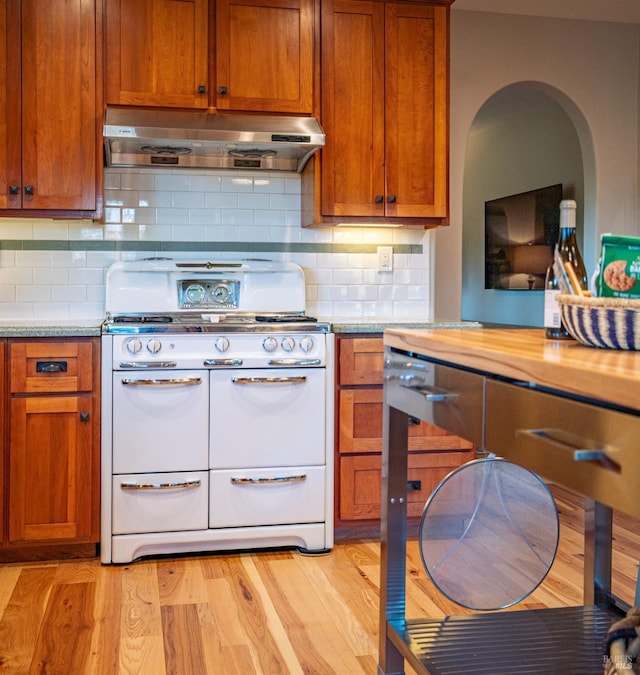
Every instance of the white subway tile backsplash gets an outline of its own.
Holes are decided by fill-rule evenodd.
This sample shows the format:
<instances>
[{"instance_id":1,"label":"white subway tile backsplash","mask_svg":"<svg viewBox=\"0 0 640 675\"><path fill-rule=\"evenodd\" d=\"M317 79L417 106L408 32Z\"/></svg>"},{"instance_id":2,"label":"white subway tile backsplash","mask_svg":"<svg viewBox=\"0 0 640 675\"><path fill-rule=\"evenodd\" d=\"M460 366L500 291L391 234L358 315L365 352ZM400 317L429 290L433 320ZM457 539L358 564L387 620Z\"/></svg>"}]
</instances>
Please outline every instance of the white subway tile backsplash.
<instances>
[{"instance_id":1,"label":"white subway tile backsplash","mask_svg":"<svg viewBox=\"0 0 640 675\"><path fill-rule=\"evenodd\" d=\"M66 267L64 268L34 268L34 277L33 281L35 285L50 284L56 284L61 285L68 284L70 280L70 270Z\"/></svg>"},{"instance_id":2,"label":"white subway tile backsplash","mask_svg":"<svg viewBox=\"0 0 640 675\"><path fill-rule=\"evenodd\" d=\"M120 174L120 190L152 190L157 189L156 178L156 174L152 172L136 171L125 171ZM116 173L114 172L105 172L105 176L109 173Z\"/></svg>"},{"instance_id":3,"label":"white subway tile backsplash","mask_svg":"<svg viewBox=\"0 0 640 675\"><path fill-rule=\"evenodd\" d=\"M14 303L16 299L16 290L17 286L14 284L4 284L0 283L0 303ZM2 305L0 305L0 319L2 316Z\"/></svg>"},{"instance_id":4,"label":"white subway tile backsplash","mask_svg":"<svg viewBox=\"0 0 640 675\"><path fill-rule=\"evenodd\" d=\"M55 302L79 302L86 301L86 285L74 285L58 286L54 285L49 288L51 288L51 299Z\"/></svg>"},{"instance_id":5,"label":"white subway tile backsplash","mask_svg":"<svg viewBox=\"0 0 640 675\"><path fill-rule=\"evenodd\" d=\"M417 229L337 227L301 228L301 180L297 174L194 171L105 169L105 223L0 218L0 319L50 318L100 320L104 313L104 276L112 262L160 255L190 259L230 260L251 257L290 260L304 267L308 313L324 317L429 317L431 281L430 254L434 233ZM394 272L378 273L375 246L392 245L406 249L394 252ZM148 250L138 250L132 242L149 242ZM191 241L194 250L181 250ZM21 242L34 242L27 248L22 248ZM220 242L222 250L215 250L215 242ZM170 249L174 243L179 246L179 252ZM2 246L4 240L17 246Z\"/></svg>"},{"instance_id":6,"label":"white subway tile backsplash","mask_svg":"<svg viewBox=\"0 0 640 675\"><path fill-rule=\"evenodd\" d=\"M51 286L34 284L30 285L20 285L16 285L16 301L25 303L28 302L44 302L51 299L52 295Z\"/></svg>"}]
</instances>

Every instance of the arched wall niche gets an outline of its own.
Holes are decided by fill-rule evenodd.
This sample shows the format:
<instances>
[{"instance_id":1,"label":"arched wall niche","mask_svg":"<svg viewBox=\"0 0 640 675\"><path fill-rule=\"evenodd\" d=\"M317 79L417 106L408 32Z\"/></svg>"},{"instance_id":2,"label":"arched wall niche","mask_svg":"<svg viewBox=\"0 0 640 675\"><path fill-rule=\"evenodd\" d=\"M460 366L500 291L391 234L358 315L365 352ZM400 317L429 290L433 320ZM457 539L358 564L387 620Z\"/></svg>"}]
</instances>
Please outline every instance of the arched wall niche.
<instances>
[{"instance_id":1,"label":"arched wall niche","mask_svg":"<svg viewBox=\"0 0 640 675\"><path fill-rule=\"evenodd\" d=\"M484 205L487 201L559 183L563 184L563 197L578 201L578 232L583 251L594 249L595 227L588 227L595 222L596 187L594 149L590 129L584 116L572 100L560 90L543 82L523 81L510 84L494 92L479 108L470 127L465 150L462 201L462 288L461 319L521 326L543 326L544 291L485 289L485 236Z\"/></svg>"}]
</instances>

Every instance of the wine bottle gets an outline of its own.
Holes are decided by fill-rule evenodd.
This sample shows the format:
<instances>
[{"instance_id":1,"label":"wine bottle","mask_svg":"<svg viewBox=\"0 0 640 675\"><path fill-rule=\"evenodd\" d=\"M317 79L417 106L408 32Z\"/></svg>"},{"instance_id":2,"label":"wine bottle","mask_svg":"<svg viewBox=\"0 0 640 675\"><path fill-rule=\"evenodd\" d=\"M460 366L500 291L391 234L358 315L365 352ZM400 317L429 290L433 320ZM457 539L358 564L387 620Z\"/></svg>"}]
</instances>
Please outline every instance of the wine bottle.
<instances>
[{"instance_id":1,"label":"wine bottle","mask_svg":"<svg viewBox=\"0 0 640 675\"><path fill-rule=\"evenodd\" d=\"M585 266L576 240L576 202L572 200L562 200L560 204L560 227L558 243L556 249L564 263L570 263L576 274L580 287L583 291L588 289L588 280ZM544 315L545 337L552 339L567 339L571 338L561 319L560 309L557 302L556 297L560 291L557 278L552 264L547 271L545 282L545 302Z\"/></svg>"},{"instance_id":2,"label":"wine bottle","mask_svg":"<svg viewBox=\"0 0 640 675\"><path fill-rule=\"evenodd\" d=\"M545 280L544 307L544 319L545 337L551 339L570 339L571 337L562 322L561 317L560 308L556 298L560 291L557 277L555 273L553 263L547 269Z\"/></svg>"}]
</instances>

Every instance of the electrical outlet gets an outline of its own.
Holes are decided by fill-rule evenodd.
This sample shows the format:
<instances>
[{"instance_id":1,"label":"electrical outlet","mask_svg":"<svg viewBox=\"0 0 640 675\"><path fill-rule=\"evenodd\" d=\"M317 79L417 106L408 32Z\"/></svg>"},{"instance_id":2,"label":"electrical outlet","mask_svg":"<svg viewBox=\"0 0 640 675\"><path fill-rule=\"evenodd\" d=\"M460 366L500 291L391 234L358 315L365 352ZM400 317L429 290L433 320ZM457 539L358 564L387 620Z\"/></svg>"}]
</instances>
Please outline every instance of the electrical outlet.
<instances>
[{"instance_id":1,"label":"electrical outlet","mask_svg":"<svg viewBox=\"0 0 640 675\"><path fill-rule=\"evenodd\" d=\"M383 272L388 272L393 270L393 246L378 246L377 249L378 267L378 271Z\"/></svg>"}]
</instances>

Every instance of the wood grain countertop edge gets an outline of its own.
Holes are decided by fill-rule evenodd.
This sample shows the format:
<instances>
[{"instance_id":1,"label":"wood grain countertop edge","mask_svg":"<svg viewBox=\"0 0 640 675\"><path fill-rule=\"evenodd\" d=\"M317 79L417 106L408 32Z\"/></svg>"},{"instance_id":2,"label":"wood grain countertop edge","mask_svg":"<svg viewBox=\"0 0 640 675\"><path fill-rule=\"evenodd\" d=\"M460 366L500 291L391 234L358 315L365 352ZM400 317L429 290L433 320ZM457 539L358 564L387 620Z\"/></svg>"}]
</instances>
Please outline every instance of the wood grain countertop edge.
<instances>
[{"instance_id":1,"label":"wood grain countertop edge","mask_svg":"<svg viewBox=\"0 0 640 675\"><path fill-rule=\"evenodd\" d=\"M640 412L640 352L602 349L584 346L573 340L546 340L542 329L519 329L483 328L475 330L441 329L409 329L391 328L384 331L384 344L401 350L421 354L438 361L520 381L532 383L538 386Z\"/></svg>"}]
</instances>

